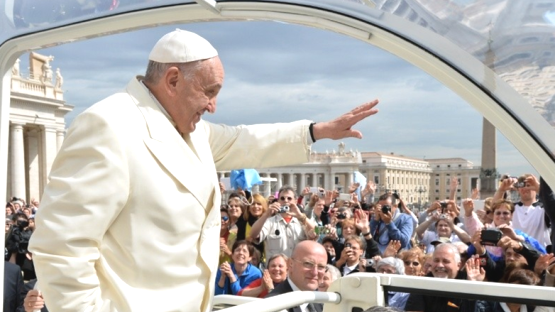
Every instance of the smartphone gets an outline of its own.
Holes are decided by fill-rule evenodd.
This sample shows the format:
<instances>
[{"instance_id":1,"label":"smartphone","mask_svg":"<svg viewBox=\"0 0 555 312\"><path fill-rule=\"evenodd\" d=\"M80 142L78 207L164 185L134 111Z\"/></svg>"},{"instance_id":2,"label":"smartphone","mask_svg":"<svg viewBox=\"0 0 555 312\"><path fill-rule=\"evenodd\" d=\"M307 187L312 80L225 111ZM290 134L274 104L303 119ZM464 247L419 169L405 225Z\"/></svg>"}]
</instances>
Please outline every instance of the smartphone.
<instances>
[{"instance_id":1,"label":"smartphone","mask_svg":"<svg viewBox=\"0 0 555 312\"><path fill-rule=\"evenodd\" d=\"M347 201L351 200L351 194L345 193L340 193L338 199L341 200Z\"/></svg>"},{"instance_id":2,"label":"smartphone","mask_svg":"<svg viewBox=\"0 0 555 312\"><path fill-rule=\"evenodd\" d=\"M314 194L318 194L319 192L318 187L310 187L310 193Z\"/></svg>"}]
</instances>

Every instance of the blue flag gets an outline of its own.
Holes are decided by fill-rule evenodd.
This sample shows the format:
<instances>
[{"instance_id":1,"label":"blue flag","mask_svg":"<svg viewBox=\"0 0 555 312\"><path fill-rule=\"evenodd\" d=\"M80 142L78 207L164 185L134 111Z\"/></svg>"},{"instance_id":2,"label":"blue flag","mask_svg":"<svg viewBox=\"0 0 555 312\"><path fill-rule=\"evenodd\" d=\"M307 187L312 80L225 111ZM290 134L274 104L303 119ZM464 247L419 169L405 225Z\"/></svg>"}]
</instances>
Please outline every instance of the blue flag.
<instances>
[{"instance_id":1,"label":"blue flag","mask_svg":"<svg viewBox=\"0 0 555 312\"><path fill-rule=\"evenodd\" d=\"M250 191L254 185L263 184L258 173L255 169L242 169L240 170L232 170L230 174L230 181L231 187L235 189L239 188Z\"/></svg>"}]
</instances>

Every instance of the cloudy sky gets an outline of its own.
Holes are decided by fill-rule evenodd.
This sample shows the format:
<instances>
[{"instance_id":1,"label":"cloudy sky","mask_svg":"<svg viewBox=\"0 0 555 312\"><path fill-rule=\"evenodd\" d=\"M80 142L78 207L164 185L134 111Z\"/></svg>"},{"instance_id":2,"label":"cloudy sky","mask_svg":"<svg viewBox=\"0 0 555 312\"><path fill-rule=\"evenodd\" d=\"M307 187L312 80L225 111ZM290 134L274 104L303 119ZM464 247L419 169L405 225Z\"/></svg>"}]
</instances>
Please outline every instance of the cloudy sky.
<instances>
[{"instance_id":1,"label":"cloudy sky","mask_svg":"<svg viewBox=\"0 0 555 312\"><path fill-rule=\"evenodd\" d=\"M56 56L51 67L61 69L64 80L65 100L76 108L68 116L69 123L78 114L97 101L124 87L131 78L144 72L150 50L161 36L177 27L195 32L208 39L218 50L226 71L225 83L218 100L217 112L213 115L205 115L207 120L231 125L291 121L301 119L320 121L331 119L362 103L379 98L379 114L364 121L356 127L364 134L363 140L345 139L346 150L389 152L417 158L435 158L462 157L480 166L481 156L481 134L482 120L481 115L453 92L419 69L387 52L357 40L331 32L295 25L273 22L226 22L191 24L155 28L79 42L38 51L43 54ZM535 172L525 159L502 135L498 134L498 169L516 175L526 172ZM338 142L320 141L312 147L319 152L336 149ZM21 57L24 69L26 55Z\"/></svg>"}]
</instances>

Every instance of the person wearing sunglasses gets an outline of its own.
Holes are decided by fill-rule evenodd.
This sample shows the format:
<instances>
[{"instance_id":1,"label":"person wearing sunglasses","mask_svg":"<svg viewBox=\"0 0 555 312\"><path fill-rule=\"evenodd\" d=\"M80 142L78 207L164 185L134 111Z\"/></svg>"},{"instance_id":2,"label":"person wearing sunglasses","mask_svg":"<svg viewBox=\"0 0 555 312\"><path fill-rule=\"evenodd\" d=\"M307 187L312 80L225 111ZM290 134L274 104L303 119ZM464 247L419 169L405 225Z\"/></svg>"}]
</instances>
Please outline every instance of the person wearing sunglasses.
<instances>
[{"instance_id":1,"label":"person wearing sunglasses","mask_svg":"<svg viewBox=\"0 0 555 312\"><path fill-rule=\"evenodd\" d=\"M265 248L265 256L268 260L275 254L282 253L289 257L294 247L300 242L307 239L316 239L315 225L305 214L301 212L296 203L297 201L295 190L291 187L286 185L279 190L278 202L271 204L268 209L253 225L250 232L250 240L257 244L264 242Z\"/></svg>"},{"instance_id":2,"label":"person wearing sunglasses","mask_svg":"<svg viewBox=\"0 0 555 312\"><path fill-rule=\"evenodd\" d=\"M405 270L404 270L406 275L415 276L424 276L425 274L423 269L423 265L425 262L425 256L422 250L417 247L410 248L412 249L402 251L399 255L399 258L403 261Z\"/></svg>"},{"instance_id":3,"label":"person wearing sunglasses","mask_svg":"<svg viewBox=\"0 0 555 312\"><path fill-rule=\"evenodd\" d=\"M484 226L477 217L467 220L466 228L468 232L472 237L473 245L469 246L468 253L470 255L474 254L476 250L475 246L476 240L475 235L477 232L482 233L482 229L499 229L502 233L502 237L499 243L491 244L484 246L490 257L495 261L500 261L504 259L503 249L507 244L518 245L517 250L524 248L528 249L532 248L538 251L542 254L546 253L545 248L533 237L522 231L512 227L512 219L514 210L514 206L512 202L507 200L502 199L494 202L492 206L493 222ZM472 205L472 201L465 200L462 205ZM510 240L503 240L504 236L510 238Z\"/></svg>"},{"instance_id":4,"label":"person wearing sunglasses","mask_svg":"<svg viewBox=\"0 0 555 312\"><path fill-rule=\"evenodd\" d=\"M220 246L219 265L225 262L230 262L232 253L232 247L237 239L237 227L234 225L230 226L231 220L227 209L220 209L221 218L220 239Z\"/></svg>"}]
</instances>

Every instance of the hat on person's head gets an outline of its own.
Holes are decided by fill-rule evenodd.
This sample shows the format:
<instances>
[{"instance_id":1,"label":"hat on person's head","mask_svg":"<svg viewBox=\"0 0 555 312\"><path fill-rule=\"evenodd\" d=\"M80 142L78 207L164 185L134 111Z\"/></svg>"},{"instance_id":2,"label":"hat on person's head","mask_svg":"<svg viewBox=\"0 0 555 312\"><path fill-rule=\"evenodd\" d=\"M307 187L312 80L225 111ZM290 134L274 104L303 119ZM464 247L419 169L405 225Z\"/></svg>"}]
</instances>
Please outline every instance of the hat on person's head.
<instances>
[{"instance_id":1,"label":"hat on person's head","mask_svg":"<svg viewBox=\"0 0 555 312\"><path fill-rule=\"evenodd\" d=\"M430 244L434 246L444 243L451 243L450 239L446 237L440 237L438 238L430 243Z\"/></svg>"},{"instance_id":2,"label":"hat on person's head","mask_svg":"<svg viewBox=\"0 0 555 312\"><path fill-rule=\"evenodd\" d=\"M207 40L196 34L191 32L179 29L176 30L164 35L154 46L149 56L149 60L161 63L184 63L207 59L217 56L218 54L216 50Z\"/></svg>"}]
</instances>

